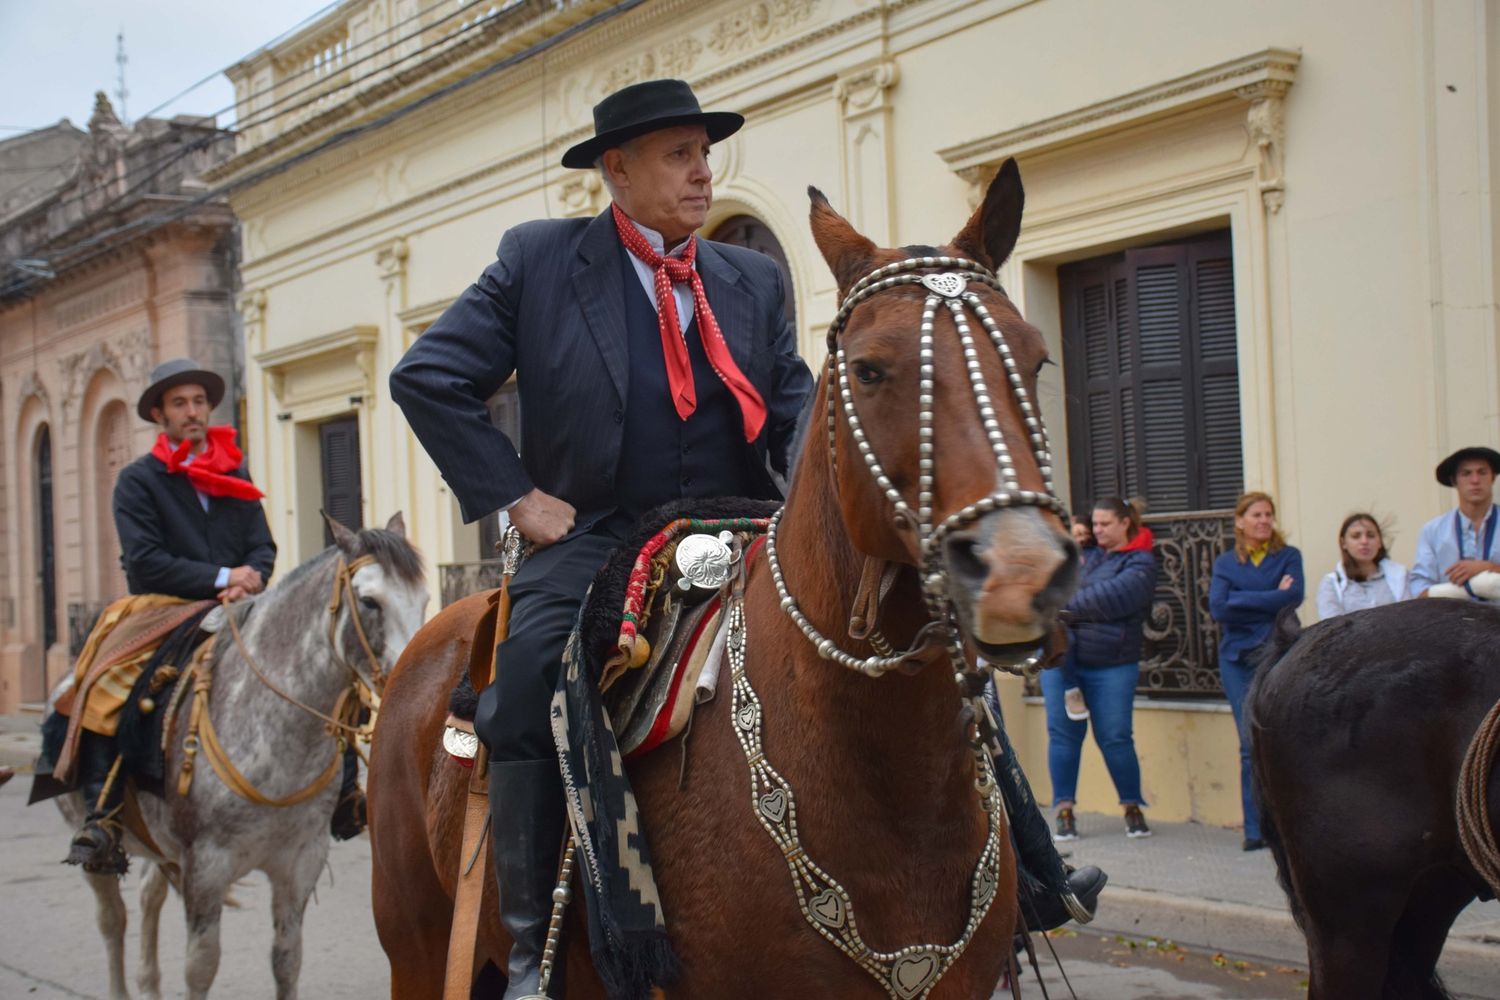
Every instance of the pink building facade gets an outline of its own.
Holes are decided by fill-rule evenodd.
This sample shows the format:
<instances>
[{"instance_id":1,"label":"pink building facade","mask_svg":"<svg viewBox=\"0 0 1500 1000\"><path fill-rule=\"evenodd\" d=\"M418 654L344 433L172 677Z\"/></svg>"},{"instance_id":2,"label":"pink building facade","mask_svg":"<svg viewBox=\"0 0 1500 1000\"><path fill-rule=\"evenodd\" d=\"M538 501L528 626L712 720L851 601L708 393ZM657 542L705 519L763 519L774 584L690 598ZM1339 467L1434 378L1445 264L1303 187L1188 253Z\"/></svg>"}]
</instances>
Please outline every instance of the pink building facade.
<instances>
[{"instance_id":1,"label":"pink building facade","mask_svg":"<svg viewBox=\"0 0 1500 1000\"><path fill-rule=\"evenodd\" d=\"M135 403L159 360L186 355L222 373L230 388L213 421L238 424L243 351L234 302L238 238L233 215L222 201L206 199L198 174L225 155L228 140L209 120L184 117L122 125L101 93L86 133L79 134L75 153L38 192L34 177L27 197L5 199L0 222L0 714L43 704L50 689L66 674L99 609L127 592L110 505L118 470L151 447L157 430L135 415ZM0 164L6 160L6 147L25 138L0 143Z\"/></svg>"}]
</instances>

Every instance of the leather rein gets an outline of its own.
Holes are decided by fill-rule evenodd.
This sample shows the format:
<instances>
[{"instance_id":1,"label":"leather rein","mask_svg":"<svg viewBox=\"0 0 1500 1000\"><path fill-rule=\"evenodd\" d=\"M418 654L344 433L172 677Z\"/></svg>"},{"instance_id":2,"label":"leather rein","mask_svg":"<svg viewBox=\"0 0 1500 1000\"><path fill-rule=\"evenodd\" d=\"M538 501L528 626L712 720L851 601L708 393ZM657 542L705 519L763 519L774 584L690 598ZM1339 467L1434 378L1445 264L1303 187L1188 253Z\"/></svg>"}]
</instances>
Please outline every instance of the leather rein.
<instances>
[{"instance_id":1,"label":"leather rein","mask_svg":"<svg viewBox=\"0 0 1500 1000\"><path fill-rule=\"evenodd\" d=\"M195 757L200 747L212 768L227 787L244 799L258 805L282 808L297 805L318 795L339 772L345 746L353 745L358 753L357 738L369 736L369 726L359 726L359 714L363 706L376 703L387 677L360 621L352 580L359 569L376 561L368 554L348 562L340 555L327 610L328 617L327 636L333 658L348 670L353 680L340 694L330 716L284 691L261 670L245 646L236 621L225 602L225 615L235 646L255 677L272 693L326 724L325 728L337 743L330 764L308 785L286 797L274 798L265 795L235 766L219 740L207 705L213 681L207 657L196 658L192 666L194 702L187 735L183 738L184 756L177 792L184 797L191 787ZM341 654L337 638L338 613L346 603L375 688L371 690L355 667Z\"/></svg>"}]
</instances>

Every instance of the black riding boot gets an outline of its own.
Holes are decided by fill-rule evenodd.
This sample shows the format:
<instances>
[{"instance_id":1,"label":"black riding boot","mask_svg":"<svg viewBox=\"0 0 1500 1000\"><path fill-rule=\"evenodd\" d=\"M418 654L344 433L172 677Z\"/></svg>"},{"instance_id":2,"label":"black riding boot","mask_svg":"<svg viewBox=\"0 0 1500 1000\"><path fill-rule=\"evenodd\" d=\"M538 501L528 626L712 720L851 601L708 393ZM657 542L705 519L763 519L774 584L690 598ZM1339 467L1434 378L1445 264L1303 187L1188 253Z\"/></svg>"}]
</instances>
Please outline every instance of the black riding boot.
<instances>
[{"instance_id":1,"label":"black riding boot","mask_svg":"<svg viewBox=\"0 0 1500 1000\"><path fill-rule=\"evenodd\" d=\"M1027 928L1034 932L1056 929L1071 920L1086 923L1092 920L1100 893L1107 881L1107 875L1094 865L1074 870L1065 865L1057 851L1046 818L1041 813L1002 722L996 728L997 753L993 755L995 775L1005 804L1018 863L1019 903ZM986 693L992 713L1000 720L998 700L992 686Z\"/></svg>"},{"instance_id":2,"label":"black riding boot","mask_svg":"<svg viewBox=\"0 0 1500 1000\"><path fill-rule=\"evenodd\" d=\"M84 825L73 837L65 863L81 865L90 873L124 875L129 865L121 844L122 831L118 817L124 798L124 775L110 773L118 756L114 738L84 730L78 749L78 785L88 809Z\"/></svg>"},{"instance_id":3,"label":"black riding boot","mask_svg":"<svg viewBox=\"0 0 1500 1000\"><path fill-rule=\"evenodd\" d=\"M566 817L563 787L557 758L551 757L539 761L491 762L489 776L492 850L500 899L500 920L514 942L505 971L509 982L503 1000L532 1000L563 997L563 965L560 948L546 996L539 989L540 966L547 938Z\"/></svg>"},{"instance_id":4,"label":"black riding boot","mask_svg":"<svg viewBox=\"0 0 1500 1000\"><path fill-rule=\"evenodd\" d=\"M331 820L331 834L337 841L349 840L359 835L367 826L367 806L365 793L358 784L358 755L352 743L345 750L340 795Z\"/></svg>"}]
</instances>

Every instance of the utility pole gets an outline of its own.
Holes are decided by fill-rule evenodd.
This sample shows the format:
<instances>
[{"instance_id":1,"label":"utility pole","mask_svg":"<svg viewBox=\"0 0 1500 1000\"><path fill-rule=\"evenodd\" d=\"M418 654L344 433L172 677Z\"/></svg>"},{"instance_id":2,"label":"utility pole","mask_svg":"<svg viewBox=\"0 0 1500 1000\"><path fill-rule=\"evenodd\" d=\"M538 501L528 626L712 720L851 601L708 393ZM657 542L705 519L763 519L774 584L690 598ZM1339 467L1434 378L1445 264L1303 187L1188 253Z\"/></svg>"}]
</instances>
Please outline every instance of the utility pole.
<instances>
[{"instance_id":1,"label":"utility pole","mask_svg":"<svg viewBox=\"0 0 1500 1000\"><path fill-rule=\"evenodd\" d=\"M129 93L126 87L125 70L127 59L122 28L117 35L117 51L115 59L117 66L117 89L115 93L118 106L118 116L123 124L129 125L126 102Z\"/></svg>"}]
</instances>

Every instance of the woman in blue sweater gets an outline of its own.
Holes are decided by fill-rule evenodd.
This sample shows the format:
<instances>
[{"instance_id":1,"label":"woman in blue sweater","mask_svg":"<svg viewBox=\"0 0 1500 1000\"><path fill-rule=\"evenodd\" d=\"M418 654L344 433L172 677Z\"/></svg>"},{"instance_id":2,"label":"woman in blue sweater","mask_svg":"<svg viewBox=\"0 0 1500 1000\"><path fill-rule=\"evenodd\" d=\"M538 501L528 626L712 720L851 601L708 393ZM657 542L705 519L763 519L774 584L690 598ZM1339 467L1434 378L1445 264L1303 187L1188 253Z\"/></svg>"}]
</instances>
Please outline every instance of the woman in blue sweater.
<instances>
[{"instance_id":1,"label":"woman in blue sweater","mask_svg":"<svg viewBox=\"0 0 1500 1000\"><path fill-rule=\"evenodd\" d=\"M1269 494L1248 491L1237 500L1234 519L1235 549L1218 556L1213 568L1209 602L1211 615L1220 626L1219 661L1222 683L1239 733L1244 834L1243 850L1263 849L1250 766L1249 743L1243 721L1245 699L1254 673L1253 652L1268 636L1277 615L1283 608L1299 606L1305 593L1301 552L1288 545L1276 526L1275 507Z\"/></svg>"},{"instance_id":2,"label":"woman in blue sweater","mask_svg":"<svg viewBox=\"0 0 1500 1000\"><path fill-rule=\"evenodd\" d=\"M1133 708L1145 619L1154 593L1157 573L1151 529L1142 526L1137 508L1116 497L1097 501L1091 519L1097 546L1084 558L1078 590L1060 615L1069 629L1068 680L1063 670L1043 670L1040 683L1045 697L1049 742L1048 760L1057 815L1055 839L1063 841L1077 838L1074 808L1083 740L1090 723L1069 718L1064 691L1074 683L1081 689L1098 744L1125 811L1126 834L1132 838L1151 835L1143 815L1140 769L1133 739Z\"/></svg>"}]
</instances>

